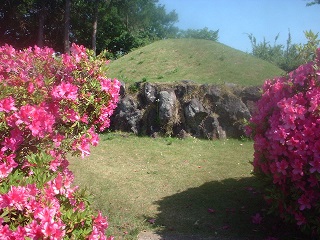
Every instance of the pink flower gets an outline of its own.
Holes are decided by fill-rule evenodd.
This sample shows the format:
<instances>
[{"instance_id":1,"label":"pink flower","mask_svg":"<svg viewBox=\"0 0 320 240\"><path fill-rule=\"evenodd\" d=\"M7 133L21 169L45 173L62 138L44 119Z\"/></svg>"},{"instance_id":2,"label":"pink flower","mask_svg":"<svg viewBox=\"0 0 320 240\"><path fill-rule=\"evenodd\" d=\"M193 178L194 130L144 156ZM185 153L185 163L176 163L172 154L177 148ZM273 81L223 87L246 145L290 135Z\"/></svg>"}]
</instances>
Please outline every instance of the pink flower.
<instances>
[{"instance_id":1,"label":"pink flower","mask_svg":"<svg viewBox=\"0 0 320 240\"><path fill-rule=\"evenodd\" d=\"M298 212L299 213L295 213L295 220L297 221L297 225L300 226L306 224L306 219L303 215L302 213Z\"/></svg>"},{"instance_id":2,"label":"pink flower","mask_svg":"<svg viewBox=\"0 0 320 240\"><path fill-rule=\"evenodd\" d=\"M88 116L89 115L85 114L80 118L80 122L81 121L84 123L88 124Z\"/></svg>"},{"instance_id":3,"label":"pink flower","mask_svg":"<svg viewBox=\"0 0 320 240\"><path fill-rule=\"evenodd\" d=\"M68 121L75 122L80 120L80 116L79 115L74 109L66 108L65 108L62 113L63 119L66 122L70 122Z\"/></svg>"},{"instance_id":4,"label":"pink flower","mask_svg":"<svg viewBox=\"0 0 320 240\"><path fill-rule=\"evenodd\" d=\"M154 224L156 220L157 219L151 218L153 219L149 219L148 222L152 224Z\"/></svg>"},{"instance_id":5,"label":"pink flower","mask_svg":"<svg viewBox=\"0 0 320 240\"><path fill-rule=\"evenodd\" d=\"M17 114L14 115L17 117L16 125L19 125L23 123L28 124L26 125L30 124L31 120L31 115L32 117L36 109L34 108L36 107L27 104L27 105L22 106Z\"/></svg>"},{"instance_id":6,"label":"pink flower","mask_svg":"<svg viewBox=\"0 0 320 240\"><path fill-rule=\"evenodd\" d=\"M96 226L98 230L102 232L107 229L108 227L107 219L106 218L102 216L101 212L99 210L98 216L94 219L93 224L94 222L94 226Z\"/></svg>"},{"instance_id":7,"label":"pink flower","mask_svg":"<svg viewBox=\"0 0 320 240\"><path fill-rule=\"evenodd\" d=\"M28 93L32 94L33 92L34 94L35 89L34 84L31 82L30 82L27 89L28 89Z\"/></svg>"},{"instance_id":8,"label":"pink flower","mask_svg":"<svg viewBox=\"0 0 320 240\"><path fill-rule=\"evenodd\" d=\"M63 181L63 178L61 173L58 173L57 177L53 180L49 183L51 183L50 186L55 194L64 194L65 192Z\"/></svg>"},{"instance_id":9,"label":"pink flower","mask_svg":"<svg viewBox=\"0 0 320 240\"><path fill-rule=\"evenodd\" d=\"M311 175L308 180L309 183L310 181L310 186L313 187L319 187L319 181L317 177L318 176L312 175Z\"/></svg>"},{"instance_id":10,"label":"pink flower","mask_svg":"<svg viewBox=\"0 0 320 240\"><path fill-rule=\"evenodd\" d=\"M310 166L311 164L310 172L312 173L316 172L320 173L320 159L318 159L320 158L316 159L312 161L309 162Z\"/></svg>"},{"instance_id":11,"label":"pink flower","mask_svg":"<svg viewBox=\"0 0 320 240\"><path fill-rule=\"evenodd\" d=\"M10 131L10 137L5 137L3 144L2 142L3 147L1 149L3 152L9 149L14 152L15 151L19 148L20 144L22 144L23 140L24 140L22 135L23 133L20 129L16 128L15 128Z\"/></svg>"},{"instance_id":12,"label":"pink flower","mask_svg":"<svg viewBox=\"0 0 320 240\"><path fill-rule=\"evenodd\" d=\"M78 87L72 84L63 82L59 85L54 87L52 91L52 96L57 99L65 99L76 100L78 96L77 90L78 92Z\"/></svg>"},{"instance_id":13,"label":"pink flower","mask_svg":"<svg viewBox=\"0 0 320 240\"><path fill-rule=\"evenodd\" d=\"M287 161L285 160L283 160L279 162L276 162L276 165L279 173L283 173L281 174L285 175L287 174L286 170L288 167L289 166Z\"/></svg>"},{"instance_id":14,"label":"pink flower","mask_svg":"<svg viewBox=\"0 0 320 240\"><path fill-rule=\"evenodd\" d=\"M311 209L311 206L310 197L305 194L301 196L298 200L298 202L300 205L299 209L302 210L307 209Z\"/></svg>"},{"instance_id":15,"label":"pink flower","mask_svg":"<svg viewBox=\"0 0 320 240\"><path fill-rule=\"evenodd\" d=\"M17 167L18 165L14 160L14 158L17 156L14 154L9 154L11 155L1 157L0 155L0 179L5 178L13 171L13 169Z\"/></svg>"},{"instance_id":16,"label":"pink flower","mask_svg":"<svg viewBox=\"0 0 320 240\"><path fill-rule=\"evenodd\" d=\"M37 239L42 239L44 237L43 234L41 227L41 225L39 225L39 223L35 220L34 219L31 223L25 226L26 236L30 237L28 238Z\"/></svg>"},{"instance_id":17,"label":"pink flower","mask_svg":"<svg viewBox=\"0 0 320 240\"><path fill-rule=\"evenodd\" d=\"M70 49L72 56L75 56L76 58L76 62L80 61L79 57L83 58L86 58L87 54L86 53L86 48L82 45L78 45L74 43L72 43L72 45Z\"/></svg>"},{"instance_id":18,"label":"pink flower","mask_svg":"<svg viewBox=\"0 0 320 240\"><path fill-rule=\"evenodd\" d=\"M99 77L98 79L100 82L101 86L101 90L108 92L109 92L110 87L111 89L111 83L112 85L111 79L106 78L102 77Z\"/></svg>"},{"instance_id":19,"label":"pink flower","mask_svg":"<svg viewBox=\"0 0 320 240\"><path fill-rule=\"evenodd\" d=\"M82 135L80 138L80 139L75 140L72 146L74 150L79 150L81 153L81 157L84 158L86 156L90 155L90 144L91 140L86 135Z\"/></svg>"},{"instance_id":20,"label":"pink flower","mask_svg":"<svg viewBox=\"0 0 320 240\"><path fill-rule=\"evenodd\" d=\"M61 144L61 143L65 138L66 137L60 134L54 134L52 137L53 143L54 141L54 146L57 148L59 148Z\"/></svg>"},{"instance_id":21,"label":"pink flower","mask_svg":"<svg viewBox=\"0 0 320 240\"><path fill-rule=\"evenodd\" d=\"M89 137L90 135L89 139L90 137L90 142L93 146L97 146L99 142L99 135L96 133L95 132L94 127L91 127L88 131Z\"/></svg>"},{"instance_id":22,"label":"pink flower","mask_svg":"<svg viewBox=\"0 0 320 240\"><path fill-rule=\"evenodd\" d=\"M19 186L11 186L9 191L5 196L4 194L3 199L7 202L9 206L17 208L19 210L23 210L24 206L25 205L26 205L28 198L28 192L27 192L25 187Z\"/></svg>"},{"instance_id":23,"label":"pink flower","mask_svg":"<svg viewBox=\"0 0 320 240\"><path fill-rule=\"evenodd\" d=\"M261 213L257 213L251 217L252 223L255 224L261 224L261 223L263 219L260 214Z\"/></svg>"},{"instance_id":24,"label":"pink flower","mask_svg":"<svg viewBox=\"0 0 320 240\"><path fill-rule=\"evenodd\" d=\"M12 229L11 231L8 225L4 225L4 227L1 223L0 226L0 239L7 240L13 239L13 238L9 237L13 235Z\"/></svg>"},{"instance_id":25,"label":"pink flower","mask_svg":"<svg viewBox=\"0 0 320 240\"><path fill-rule=\"evenodd\" d=\"M210 213L215 213L217 211L215 210L210 208L209 207L207 211Z\"/></svg>"},{"instance_id":26,"label":"pink flower","mask_svg":"<svg viewBox=\"0 0 320 240\"><path fill-rule=\"evenodd\" d=\"M292 168L293 168L292 173L298 175L302 176L304 175L303 171L303 167L304 165L303 161L299 159L295 159L291 164Z\"/></svg>"},{"instance_id":27,"label":"pink flower","mask_svg":"<svg viewBox=\"0 0 320 240\"><path fill-rule=\"evenodd\" d=\"M39 107L41 108L36 108L32 116L31 114L32 121L30 125L28 126L31 131L32 131L32 135L36 137L36 136L43 137L47 133L52 133L53 129L53 126L55 122L55 117L44 109L45 108Z\"/></svg>"},{"instance_id":28,"label":"pink flower","mask_svg":"<svg viewBox=\"0 0 320 240\"><path fill-rule=\"evenodd\" d=\"M107 240L106 235L105 237L104 233L100 232L97 228L98 227L93 226L93 229L88 239L91 240Z\"/></svg>"},{"instance_id":29,"label":"pink flower","mask_svg":"<svg viewBox=\"0 0 320 240\"><path fill-rule=\"evenodd\" d=\"M52 223L54 222L54 218L56 213L56 209L47 207L43 207L45 208L38 208L34 213L34 217L37 219L41 220L43 222L47 222Z\"/></svg>"},{"instance_id":30,"label":"pink flower","mask_svg":"<svg viewBox=\"0 0 320 240\"><path fill-rule=\"evenodd\" d=\"M45 238L46 237L50 237L50 239L54 240L58 240L62 239L65 234L64 229L65 226L59 222L51 222L53 223L48 222L44 222L42 225L41 233L42 232Z\"/></svg>"},{"instance_id":31,"label":"pink flower","mask_svg":"<svg viewBox=\"0 0 320 240\"><path fill-rule=\"evenodd\" d=\"M0 210L6 208L10 217L10 225L0 217L0 239L64 239L67 225L72 225L71 221L64 223L61 219L66 211L74 211L71 218L81 217L82 221L90 224L91 217L85 207L87 206L81 197L75 194L78 187L71 187L74 179L73 174L68 169L68 161L64 158L69 153L81 152L83 157L90 153L90 145L98 145L99 137L95 130L109 126L111 116L118 100L119 81L106 78L100 68L103 61L89 59L85 47L72 44L71 55L64 54L59 58L52 57L53 49L35 47L17 51L10 46L0 47L0 84L7 89L0 100L0 112L3 118L3 125L1 129L0 164L0 180L3 184L14 183L9 186L3 186L8 191L0 193ZM104 232L108 226L107 220L99 213L97 217L92 219L90 236L82 236L91 239L107 239ZM89 83L103 78L101 86ZM95 109L87 108L94 101ZM29 158L29 154L35 154L36 158ZM29 181L38 183L27 184ZM73 233L68 232L68 238Z\"/></svg>"},{"instance_id":32,"label":"pink flower","mask_svg":"<svg viewBox=\"0 0 320 240\"><path fill-rule=\"evenodd\" d=\"M11 97L5 98L0 100L0 112L6 112L15 111L18 109L14 106L15 104L15 103L14 99L10 96Z\"/></svg>"}]
</instances>

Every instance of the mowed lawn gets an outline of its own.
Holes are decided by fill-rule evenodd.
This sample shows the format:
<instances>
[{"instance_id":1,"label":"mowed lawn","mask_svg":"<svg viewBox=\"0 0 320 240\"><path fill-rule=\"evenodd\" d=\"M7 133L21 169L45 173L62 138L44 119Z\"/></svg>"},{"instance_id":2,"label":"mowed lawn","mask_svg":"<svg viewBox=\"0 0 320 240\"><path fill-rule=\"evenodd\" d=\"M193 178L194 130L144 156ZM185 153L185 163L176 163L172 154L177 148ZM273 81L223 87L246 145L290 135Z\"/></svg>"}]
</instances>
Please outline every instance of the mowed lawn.
<instances>
[{"instance_id":1,"label":"mowed lawn","mask_svg":"<svg viewBox=\"0 0 320 240\"><path fill-rule=\"evenodd\" d=\"M70 168L74 172L76 184L87 188L92 195L95 208L101 210L109 219L109 225L108 235L112 235L119 239L136 239L139 232L152 230L160 234L167 232L183 234L197 234L205 236L234 236L246 239L263 239L267 237L280 236L284 239L293 239L294 233L276 219L267 216L266 207L259 189L259 183L252 174L253 142L230 139L213 141L196 139L191 137L186 139L138 137L125 133L109 133L101 135L101 140L99 146L92 149L91 156L84 159L78 158L70 158L71 164ZM262 220L260 224L254 224L254 216L261 216Z\"/></svg>"}]
</instances>

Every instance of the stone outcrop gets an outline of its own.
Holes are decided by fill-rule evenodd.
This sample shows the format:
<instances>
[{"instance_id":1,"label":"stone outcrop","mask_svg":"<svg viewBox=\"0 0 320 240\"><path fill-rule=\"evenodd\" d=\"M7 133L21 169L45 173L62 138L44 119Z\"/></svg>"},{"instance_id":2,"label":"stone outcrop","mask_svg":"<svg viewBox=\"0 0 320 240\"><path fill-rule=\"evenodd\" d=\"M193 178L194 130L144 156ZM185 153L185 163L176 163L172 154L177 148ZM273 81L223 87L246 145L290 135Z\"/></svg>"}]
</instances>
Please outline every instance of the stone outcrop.
<instances>
[{"instance_id":1,"label":"stone outcrop","mask_svg":"<svg viewBox=\"0 0 320 240\"><path fill-rule=\"evenodd\" d=\"M191 135L195 137L211 139L221 139L229 137L238 138L244 135L244 124L250 117L255 108L255 102L261 97L261 91L259 87L242 87L231 84L220 85L198 84L188 81L181 81L183 82L166 84L162 83L140 83L135 85L137 87L135 92L131 92L123 86L119 103L111 120L111 129L125 131L129 131L139 135L148 135L152 136L165 135L170 135L184 138L185 137Z\"/></svg>"}]
</instances>

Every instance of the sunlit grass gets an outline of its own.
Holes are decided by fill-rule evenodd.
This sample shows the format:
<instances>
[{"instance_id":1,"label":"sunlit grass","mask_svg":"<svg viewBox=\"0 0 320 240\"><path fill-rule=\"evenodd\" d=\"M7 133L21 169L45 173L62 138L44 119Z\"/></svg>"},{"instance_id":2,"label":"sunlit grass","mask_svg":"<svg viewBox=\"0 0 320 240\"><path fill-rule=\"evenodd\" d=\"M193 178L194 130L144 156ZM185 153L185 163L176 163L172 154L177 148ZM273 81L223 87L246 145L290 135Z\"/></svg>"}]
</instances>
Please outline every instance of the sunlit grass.
<instances>
[{"instance_id":1,"label":"sunlit grass","mask_svg":"<svg viewBox=\"0 0 320 240\"><path fill-rule=\"evenodd\" d=\"M138 49L110 63L109 68L108 75L113 78L117 78L127 83L145 80L149 82L168 82L186 80L192 80L198 83L208 84L210 83L214 84L233 83L246 86L251 85L260 85L267 79L284 74L282 70L272 64L220 43L207 40L191 39L168 39L155 42L147 46Z\"/></svg>"},{"instance_id":2,"label":"sunlit grass","mask_svg":"<svg viewBox=\"0 0 320 240\"><path fill-rule=\"evenodd\" d=\"M108 233L114 235L118 239L136 239L139 232L146 230L153 230L161 234L169 231L174 233L207 235L255 237L264 236L266 230L264 226L257 226L251 223L251 216L259 212L264 215L264 202L258 190L258 184L251 174L252 167L250 163L253 153L252 142L235 140L212 141L189 138L184 140L169 138L159 138L139 137L121 133L110 133L101 136L101 142L99 146L93 149L90 157L85 160L71 158L71 168L74 172L76 177L76 183L83 187L87 187L94 196L94 207L103 211L109 218L110 228Z\"/></svg>"}]
</instances>

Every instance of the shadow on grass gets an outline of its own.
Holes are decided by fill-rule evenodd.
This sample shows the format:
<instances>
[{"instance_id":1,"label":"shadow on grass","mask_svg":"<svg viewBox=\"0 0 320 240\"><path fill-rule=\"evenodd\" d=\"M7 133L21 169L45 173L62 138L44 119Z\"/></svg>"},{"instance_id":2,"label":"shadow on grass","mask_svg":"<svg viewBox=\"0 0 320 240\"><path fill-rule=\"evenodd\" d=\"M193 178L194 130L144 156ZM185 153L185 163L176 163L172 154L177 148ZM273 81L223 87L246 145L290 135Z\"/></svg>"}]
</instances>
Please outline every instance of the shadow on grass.
<instances>
[{"instance_id":1,"label":"shadow on grass","mask_svg":"<svg viewBox=\"0 0 320 240\"><path fill-rule=\"evenodd\" d=\"M192 188L164 198L154 203L158 206L159 213L155 219L149 219L153 226L159 229L157 233L163 236L169 234L201 235L204 237L212 236L217 237L227 237L241 239L276 239L280 240L285 239L306 239L292 226L285 225L278 219L267 214L266 206L261 193L254 177L249 178L233 179L227 179L220 181L214 181L206 183L196 188ZM261 223L257 223L261 220Z\"/></svg>"}]
</instances>

